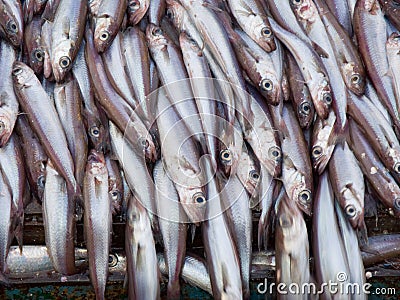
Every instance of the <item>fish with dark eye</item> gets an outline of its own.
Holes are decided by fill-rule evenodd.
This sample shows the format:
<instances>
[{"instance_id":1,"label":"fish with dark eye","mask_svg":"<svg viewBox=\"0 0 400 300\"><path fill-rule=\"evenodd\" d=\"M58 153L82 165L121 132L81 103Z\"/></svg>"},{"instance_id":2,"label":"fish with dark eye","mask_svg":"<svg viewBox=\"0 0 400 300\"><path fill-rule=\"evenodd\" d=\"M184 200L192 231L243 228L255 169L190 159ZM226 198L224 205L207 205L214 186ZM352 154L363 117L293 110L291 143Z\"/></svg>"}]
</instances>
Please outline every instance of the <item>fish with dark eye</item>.
<instances>
[{"instance_id":1,"label":"fish with dark eye","mask_svg":"<svg viewBox=\"0 0 400 300\"><path fill-rule=\"evenodd\" d=\"M71 69L81 43L85 29L87 6L86 1L82 0L75 1L69 0L61 0L59 4L52 24L51 39L51 48L50 55L52 71L55 79L58 82L63 81L67 72Z\"/></svg>"},{"instance_id":2,"label":"fish with dark eye","mask_svg":"<svg viewBox=\"0 0 400 300\"><path fill-rule=\"evenodd\" d=\"M84 212L85 240L87 244L89 263L89 270L90 278L96 294L96 299L104 299L104 295L108 274L109 253L111 244L112 222L111 203L108 192L108 173L103 153L91 150L88 157L83 184Z\"/></svg>"},{"instance_id":3,"label":"fish with dark eye","mask_svg":"<svg viewBox=\"0 0 400 300\"><path fill-rule=\"evenodd\" d=\"M105 158L108 173L108 177L109 195L112 206L112 214L114 215L120 212L122 204L122 199L124 192L124 190L122 178L119 165L117 160L111 159L108 154Z\"/></svg>"},{"instance_id":4,"label":"fish with dark eye","mask_svg":"<svg viewBox=\"0 0 400 300\"><path fill-rule=\"evenodd\" d=\"M127 10L128 20L129 25L133 26L139 23L147 12L149 8L150 4L150 0L128 0Z\"/></svg>"},{"instance_id":5,"label":"fish with dark eye","mask_svg":"<svg viewBox=\"0 0 400 300\"><path fill-rule=\"evenodd\" d=\"M336 117L333 111L331 111L327 120L323 120L319 118L315 121L312 135L311 148L311 156L313 167L320 175L324 171L330 159L336 144L336 136L334 132L334 126L336 119Z\"/></svg>"},{"instance_id":6,"label":"fish with dark eye","mask_svg":"<svg viewBox=\"0 0 400 300\"><path fill-rule=\"evenodd\" d=\"M396 216L400 216L400 187L384 165L381 160L375 152L359 127L352 119L349 125L349 145L360 164L361 169L373 188L378 199L387 207L393 210L393 211Z\"/></svg>"},{"instance_id":7,"label":"fish with dark eye","mask_svg":"<svg viewBox=\"0 0 400 300\"><path fill-rule=\"evenodd\" d=\"M19 104L13 88L12 71L14 62L17 58L17 54L14 48L10 44L5 41L0 41L0 68L2 76L2 80L0 80L0 147L3 147L8 141L13 131L17 117L19 109Z\"/></svg>"},{"instance_id":8,"label":"fish with dark eye","mask_svg":"<svg viewBox=\"0 0 400 300\"><path fill-rule=\"evenodd\" d=\"M238 166L238 170L236 175L249 195L254 198L258 197L259 184L261 180L260 167L258 160L253 153L247 152L248 151L243 151L240 158Z\"/></svg>"},{"instance_id":9,"label":"fish with dark eye","mask_svg":"<svg viewBox=\"0 0 400 300\"><path fill-rule=\"evenodd\" d=\"M233 15L240 26L258 45L268 52L274 51L276 48L273 31L270 24L268 20L267 14L259 0L242 1L240 0L228 0L227 2Z\"/></svg>"},{"instance_id":10,"label":"fish with dark eye","mask_svg":"<svg viewBox=\"0 0 400 300\"><path fill-rule=\"evenodd\" d=\"M364 198L365 190L363 174L359 166L356 158L346 142L336 145L336 146L329 163L329 175L332 181L332 188L338 201L348 220L354 229L362 228L364 220ZM346 165L346 169L342 167Z\"/></svg>"},{"instance_id":11,"label":"fish with dark eye","mask_svg":"<svg viewBox=\"0 0 400 300\"><path fill-rule=\"evenodd\" d=\"M0 0L0 36L7 39L14 47L18 47L22 44L23 40L23 18L21 2L18 0Z\"/></svg>"},{"instance_id":12,"label":"fish with dark eye","mask_svg":"<svg viewBox=\"0 0 400 300\"><path fill-rule=\"evenodd\" d=\"M22 110L27 113L28 120L33 130L37 135L43 147L58 173L66 180L68 189L71 197L75 196L79 197L80 193L79 183L77 184L74 174L74 163L69 149L64 131L53 102L47 95L40 82L32 70L28 66L21 62L14 62L12 72L14 86L14 90L19 100Z\"/></svg>"},{"instance_id":13,"label":"fish with dark eye","mask_svg":"<svg viewBox=\"0 0 400 300\"><path fill-rule=\"evenodd\" d=\"M117 1L102 0L99 4L97 15L93 16L94 26L95 24L94 35L94 43L96 50L100 53L105 51L111 44L119 30L121 26L126 10L128 4L128 0L115 0Z\"/></svg>"},{"instance_id":14,"label":"fish with dark eye","mask_svg":"<svg viewBox=\"0 0 400 300\"><path fill-rule=\"evenodd\" d=\"M45 53L44 53L41 41L42 23L40 16L34 16L30 22L26 24L24 32L24 49L26 57L30 67L33 69L36 74L41 74L43 71L44 59Z\"/></svg>"},{"instance_id":15,"label":"fish with dark eye","mask_svg":"<svg viewBox=\"0 0 400 300\"><path fill-rule=\"evenodd\" d=\"M292 95L291 100L301 128L306 129L310 127L314 119L315 110L314 107L309 90L306 84L299 68L296 62L291 54L287 53L288 77L289 75L290 88Z\"/></svg>"}]
</instances>

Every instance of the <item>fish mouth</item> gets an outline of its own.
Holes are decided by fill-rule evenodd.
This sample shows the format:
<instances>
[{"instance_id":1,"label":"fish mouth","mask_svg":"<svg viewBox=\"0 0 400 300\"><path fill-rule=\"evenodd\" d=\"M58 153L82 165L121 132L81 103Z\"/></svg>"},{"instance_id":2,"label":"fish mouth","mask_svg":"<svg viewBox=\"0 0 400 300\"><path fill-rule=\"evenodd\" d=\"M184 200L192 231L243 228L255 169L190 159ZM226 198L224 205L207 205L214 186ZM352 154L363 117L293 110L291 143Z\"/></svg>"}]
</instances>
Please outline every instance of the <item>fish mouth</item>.
<instances>
[{"instance_id":1,"label":"fish mouth","mask_svg":"<svg viewBox=\"0 0 400 300\"><path fill-rule=\"evenodd\" d=\"M318 175L321 175L325 169L329 161L329 159L328 155L324 154L319 157L320 158L312 159L314 160L313 165L314 169L318 172Z\"/></svg>"}]
</instances>

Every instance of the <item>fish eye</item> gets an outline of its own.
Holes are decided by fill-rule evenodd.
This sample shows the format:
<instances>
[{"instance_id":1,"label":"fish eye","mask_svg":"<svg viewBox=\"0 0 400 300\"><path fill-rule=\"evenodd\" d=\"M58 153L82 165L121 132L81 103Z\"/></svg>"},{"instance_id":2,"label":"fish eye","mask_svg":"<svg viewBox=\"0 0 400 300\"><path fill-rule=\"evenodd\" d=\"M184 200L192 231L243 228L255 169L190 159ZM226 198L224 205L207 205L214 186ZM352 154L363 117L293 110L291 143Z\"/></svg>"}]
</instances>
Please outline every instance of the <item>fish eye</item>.
<instances>
[{"instance_id":1,"label":"fish eye","mask_svg":"<svg viewBox=\"0 0 400 300\"><path fill-rule=\"evenodd\" d=\"M399 174L400 172L400 164L398 161L394 166L394 171Z\"/></svg>"},{"instance_id":2,"label":"fish eye","mask_svg":"<svg viewBox=\"0 0 400 300\"><path fill-rule=\"evenodd\" d=\"M44 175L40 175L37 180L37 183L38 187L43 188L45 187L45 177Z\"/></svg>"},{"instance_id":3,"label":"fish eye","mask_svg":"<svg viewBox=\"0 0 400 300\"><path fill-rule=\"evenodd\" d=\"M0 121L0 133L2 133L5 129L6 127L4 122L2 121Z\"/></svg>"},{"instance_id":4,"label":"fish eye","mask_svg":"<svg viewBox=\"0 0 400 300\"><path fill-rule=\"evenodd\" d=\"M61 57L59 61L59 65L60 65L62 69L65 69L69 67L71 63L71 59L69 57L65 56Z\"/></svg>"},{"instance_id":5,"label":"fish eye","mask_svg":"<svg viewBox=\"0 0 400 300\"><path fill-rule=\"evenodd\" d=\"M139 141L140 145L144 148L146 149L149 148L150 143L149 142L147 139L143 138L142 137Z\"/></svg>"},{"instance_id":6,"label":"fish eye","mask_svg":"<svg viewBox=\"0 0 400 300\"><path fill-rule=\"evenodd\" d=\"M102 31L100 35L100 40L103 41L107 41L109 39L110 35L108 31Z\"/></svg>"},{"instance_id":7,"label":"fish eye","mask_svg":"<svg viewBox=\"0 0 400 300\"><path fill-rule=\"evenodd\" d=\"M307 203L311 201L311 192L308 190L304 190L300 192L298 196L298 200L303 203Z\"/></svg>"},{"instance_id":8,"label":"fish eye","mask_svg":"<svg viewBox=\"0 0 400 300\"><path fill-rule=\"evenodd\" d=\"M304 114L305 115L309 115L311 110L311 106L310 103L306 102L302 102L304 103L301 103L299 109L300 107L300 112Z\"/></svg>"},{"instance_id":9,"label":"fish eye","mask_svg":"<svg viewBox=\"0 0 400 300\"><path fill-rule=\"evenodd\" d=\"M118 259L116 255L114 254L109 254L109 256L108 263L109 267L115 267L117 265L118 261Z\"/></svg>"},{"instance_id":10,"label":"fish eye","mask_svg":"<svg viewBox=\"0 0 400 300\"><path fill-rule=\"evenodd\" d=\"M97 126L94 126L90 128L90 135L96 138L99 137L100 133L100 132Z\"/></svg>"},{"instance_id":11,"label":"fish eye","mask_svg":"<svg viewBox=\"0 0 400 300\"><path fill-rule=\"evenodd\" d=\"M268 79L265 79L261 81L260 86L262 90L267 91L271 91L273 89L273 85L272 81Z\"/></svg>"},{"instance_id":12,"label":"fish eye","mask_svg":"<svg viewBox=\"0 0 400 300\"><path fill-rule=\"evenodd\" d=\"M271 147L268 152L269 156L273 158L276 161L280 161L282 153L281 154L281 149L275 146L273 147Z\"/></svg>"},{"instance_id":13,"label":"fish eye","mask_svg":"<svg viewBox=\"0 0 400 300\"><path fill-rule=\"evenodd\" d=\"M44 58L44 54L42 50L37 49L33 52L33 56L36 61L41 62L42 62Z\"/></svg>"},{"instance_id":14,"label":"fish eye","mask_svg":"<svg viewBox=\"0 0 400 300\"><path fill-rule=\"evenodd\" d=\"M352 84L359 84L361 81L361 76L358 74L354 74L350 77L352 78L350 79Z\"/></svg>"},{"instance_id":15,"label":"fish eye","mask_svg":"<svg viewBox=\"0 0 400 300\"><path fill-rule=\"evenodd\" d=\"M172 19L174 18L174 13L172 9L168 8L166 12L166 14L167 18Z\"/></svg>"},{"instance_id":16,"label":"fish eye","mask_svg":"<svg viewBox=\"0 0 400 300\"><path fill-rule=\"evenodd\" d=\"M317 158L321 156L322 154L322 147L318 146L314 146L316 147L313 147L312 152L312 156L315 158Z\"/></svg>"},{"instance_id":17,"label":"fish eye","mask_svg":"<svg viewBox=\"0 0 400 300\"><path fill-rule=\"evenodd\" d=\"M15 76L19 75L23 72L22 68L18 67L16 68L14 68L12 72L13 75Z\"/></svg>"},{"instance_id":18,"label":"fish eye","mask_svg":"<svg viewBox=\"0 0 400 300\"><path fill-rule=\"evenodd\" d=\"M111 194L112 201L113 199L114 201L119 199L119 193L117 191L112 191Z\"/></svg>"},{"instance_id":19,"label":"fish eye","mask_svg":"<svg viewBox=\"0 0 400 300\"><path fill-rule=\"evenodd\" d=\"M325 92L327 93L324 93L323 97L323 101L327 103L327 104L331 104L332 102L332 97L330 92Z\"/></svg>"},{"instance_id":20,"label":"fish eye","mask_svg":"<svg viewBox=\"0 0 400 300\"><path fill-rule=\"evenodd\" d=\"M200 204L204 203L206 200L206 199L203 193L199 192L200 193L197 193L193 195L193 200L196 202L194 203Z\"/></svg>"},{"instance_id":21,"label":"fish eye","mask_svg":"<svg viewBox=\"0 0 400 300\"><path fill-rule=\"evenodd\" d=\"M348 217L352 218L353 217L356 215L356 210L354 206L355 205L350 205L352 204L348 205L345 207L345 211Z\"/></svg>"},{"instance_id":22,"label":"fish eye","mask_svg":"<svg viewBox=\"0 0 400 300\"><path fill-rule=\"evenodd\" d=\"M394 205L395 209L400 210L400 198L398 198L394 200Z\"/></svg>"},{"instance_id":23,"label":"fish eye","mask_svg":"<svg viewBox=\"0 0 400 300\"><path fill-rule=\"evenodd\" d=\"M265 27L261 29L261 32L262 36L268 38L272 36L272 32L270 28L269 27Z\"/></svg>"},{"instance_id":24,"label":"fish eye","mask_svg":"<svg viewBox=\"0 0 400 300\"><path fill-rule=\"evenodd\" d=\"M18 27L14 20L10 20L7 24L6 27L7 25L7 30L11 33L15 34L18 33Z\"/></svg>"},{"instance_id":25,"label":"fish eye","mask_svg":"<svg viewBox=\"0 0 400 300\"><path fill-rule=\"evenodd\" d=\"M296 5L300 5L302 2L302 0L292 0L292 3Z\"/></svg>"},{"instance_id":26,"label":"fish eye","mask_svg":"<svg viewBox=\"0 0 400 300\"><path fill-rule=\"evenodd\" d=\"M135 1L130 1L129 6L130 11L133 12L134 12L139 9L140 6L140 2L138 1L133 0Z\"/></svg>"},{"instance_id":27,"label":"fish eye","mask_svg":"<svg viewBox=\"0 0 400 300\"><path fill-rule=\"evenodd\" d=\"M252 169L249 173L250 176L253 180L258 181L260 179L260 175L257 171L253 170Z\"/></svg>"},{"instance_id":28,"label":"fish eye","mask_svg":"<svg viewBox=\"0 0 400 300\"><path fill-rule=\"evenodd\" d=\"M161 28L159 27L157 27L153 29L152 34L154 36L158 36L162 35L163 32Z\"/></svg>"},{"instance_id":29,"label":"fish eye","mask_svg":"<svg viewBox=\"0 0 400 300\"><path fill-rule=\"evenodd\" d=\"M223 163L229 163L232 159L232 155L231 151L226 149L227 150L222 150L220 154L220 159L221 159Z\"/></svg>"}]
</instances>

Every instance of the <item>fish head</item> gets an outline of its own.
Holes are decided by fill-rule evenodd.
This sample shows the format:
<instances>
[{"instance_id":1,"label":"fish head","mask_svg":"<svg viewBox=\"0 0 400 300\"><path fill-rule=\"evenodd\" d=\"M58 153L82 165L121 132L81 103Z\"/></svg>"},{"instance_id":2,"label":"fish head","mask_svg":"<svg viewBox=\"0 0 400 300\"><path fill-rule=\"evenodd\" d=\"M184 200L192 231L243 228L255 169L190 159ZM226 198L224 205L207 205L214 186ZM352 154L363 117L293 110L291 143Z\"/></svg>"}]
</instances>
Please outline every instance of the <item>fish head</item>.
<instances>
[{"instance_id":1,"label":"fish head","mask_svg":"<svg viewBox=\"0 0 400 300\"><path fill-rule=\"evenodd\" d=\"M127 11L129 19L129 24L134 25L136 25L143 17L147 11L149 6L149 1L143 0L132 0L128 1Z\"/></svg>"},{"instance_id":2,"label":"fish head","mask_svg":"<svg viewBox=\"0 0 400 300\"><path fill-rule=\"evenodd\" d=\"M8 141L12 133L14 124L12 124L11 119L8 113L7 112L0 112L0 148L4 146Z\"/></svg>"},{"instance_id":3,"label":"fish head","mask_svg":"<svg viewBox=\"0 0 400 300\"><path fill-rule=\"evenodd\" d=\"M29 55L29 64L36 74L40 74L42 72L44 63L45 55L45 53L42 47L35 47L37 48L33 48Z\"/></svg>"},{"instance_id":4,"label":"fish head","mask_svg":"<svg viewBox=\"0 0 400 300\"><path fill-rule=\"evenodd\" d=\"M329 109L333 101L333 95L329 84L327 78L323 75L322 79L321 79L317 85L317 100L318 100L315 105L315 108L318 113L318 115L324 119L326 119L327 118L329 113Z\"/></svg>"},{"instance_id":5,"label":"fish head","mask_svg":"<svg viewBox=\"0 0 400 300\"><path fill-rule=\"evenodd\" d=\"M116 33L118 29L117 27L118 27L116 23L113 18L107 15L97 18L94 34L94 43L96 50L100 53L104 52L111 44L115 36L113 33Z\"/></svg>"},{"instance_id":6,"label":"fish head","mask_svg":"<svg viewBox=\"0 0 400 300\"><path fill-rule=\"evenodd\" d=\"M72 67L73 64L72 59L72 50L74 46L68 38L57 45L52 52L51 59L51 64L54 77L57 82L63 81L64 78L67 73Z\"/></svg>"},{"instance_id":7,"label":"fish head","mask_svg":"<svg viewBox=\"0 0 400 300\"><path fill-rule=\"evenodd\" d=\"M91 116L88 120L88 124L92 124L88 127L88 135L92 144L94 149L98 151L100 151L104 149L105 145L104 146L105 134L105 130L103 125L101 124L100 120L97 120ZM93 122L89 121L93 118Z\"/></svg>"},{"instance_id":8,"label":"fish head","mask_svg":"<svg viewBox=\"0 0 400 300\"><path fill-rule=\"evenodd\" d=\"M177 185L176 186L179 196L180 202L183 208L191 222L197 225L205 220L206 207L207 207L206 203L207 201L206 194L204 193L202 188L196 187L193 188L189 187L184 187Z\"/></svg>"},{"instance_id":9,"label":"fish head","mask_svg":"<svg viewBox=\"0 0 400 300\"><path fill-rule=\"evenodd\" d=\"M381 9L379 4L378 1L379 0L359 0L361 6L367 11L373 14L374 14L379 10Z\"/></svg>"},{"instance_id":10,"label":"fish head","mask_svg":"<svg viewBox=\"0 0 400 300\"><path fill-rule=\"evenodd\" d=\"M364 94L366 85L365 74L364 70L362 66L358 66L353 62L348 62L342 66L343 71L344 75L344 79L347 87L355 94L360 96Z\"/></svg>"},{"instance_id":11,"label":"fish head","mask_svg":"<svg viewBox=\"0 0 400 300\"><path fill-rule=\"evenodd\" d=\"M311 124L313 120L314 114L314 109L313 102L308 99L306 99L300 103L297 108L297 114L299 118L300 124L302 128L308 128Z\"/></svg>"},{"instance_id":12,"label":"fish head","mask_svg":"<svg viewBox=\"0 0 400 300\"><path fill-rule=\"evenodd\" d=\"M184 8L178 1L174 0L166 0L167 7L166 14L167 18L173 23L176 28L181 29L182 25L183 25L184 17L186 14L186 12Z\"/></svg>"},{"instance_id":13,"label":"fish head","mask_svg":"<svg viewBox=\"0 0 400 300\"><path fill-rule=\"evenodd\" d=\"M27 86L29 86L29 83L30 79L34 77L35 75L32 69L22 62L17 61L13 63L12 74L14 85L17 89L21 89Z\"/></svg>"},{"instance_id":14,"label":"fish head","mask_svg":"<svg viewBox=\"0 0 400 300\"><path fill-rule=\"evenodd\" d=\"M394 199L393 203L394 213L396 217L400 217L400 197L398 197Z\"/></svg>"},{"instance_id":15,"label":"fish head","mask_svg":"<svg viewBox=\"0 0 400 300\"><path fill-rule=\"evenodd\" d=\"M361 228L364 221L364 209L361 204L365 201L362 196L355 189L352 185L346 185L340 192L341 196L344 201L344 211L346 216L351 224L353 228Z\"/></svg>"},{"instance_id":16,"label":"fish head","mask_svg":"<svg viewBox=\"0 0 400 300\"><path fill-rule=\"evenodd\" d=\"M153 24L149 24L146 29L146 38L150 49L158 50L162 50L167 47L168 43L168 41L161 27L157 26Z\"/></svg>"},{"instance_id":17,"label":"fish head","mask_svg":"<svg viewBox=\"0 0 400 300\"><path fill-rule=\"evenodd\" d=\"M314 4L311 0L291 0L290 3L296 14L299 18L308 22L314 22L318 13L318 12L315 5Z\"/></svg>"},{"instance_id":18,"label":"fish head","mask_svg":"<svg viewBox=\"0 0 400 300\"><path fill-rule=\"evenodd\" d=\"M276 75L266 70L265 75L264 73L259 83L259 87L264 97L267 99L268 103L275 104L279 104L281 96L281 84L280 84Z\"/></svg>"},{"instance_id":19,"label":"fish head","mask_svg":"<svg viewBox=\"0 0 400 300\"><path fill-rule=\"evenodd\" d=\"M272 51L276 50L276 45L274 37L274 32L269 24L268 19L264 16L259 15L255 15L250 18L249 19L250 24L247 25L251 28L251 32L252 38L256 40L256 41L262 48L268 52L272 52Z\"/></svg>"},{"instance_id":20,"label":"fish head","mask_svg":"<svg viewBox=\"0 0 400 300\"><path fill-rule=\"evenodd\" d=\"M104 154L93 149L89 153L87 161L87 171L94 175L99 175L103 174L107 171L106 164L104 156Z\"/></svg>"},{"instance_id":21,"label":"fish head","mask_svg":"<svg viewBox=\"0 0 400 300\"><path fill-rule=\"evenodd\" d=\"M22 44L23 35L22 20L18 20L17 16L12 15L10 10L5 9L4 11L5 13L1 16L5 19L0 23L4 24L3 29L3 31L14 47L18 47Z\"/></svg>"},{"instance_id":22,"label":"fish head","mask_svg":"<svg viewBox=\"0 0 400 300\"><path fill-rule=\"evenodd\" d=\"M310 216L312 212L312 186L306 181L305 176L296 170L295 170L293 176L292 184L288 187L287 192L289 198L294 200L298 207L305 213Z\"/></svg>"}]
</instances>

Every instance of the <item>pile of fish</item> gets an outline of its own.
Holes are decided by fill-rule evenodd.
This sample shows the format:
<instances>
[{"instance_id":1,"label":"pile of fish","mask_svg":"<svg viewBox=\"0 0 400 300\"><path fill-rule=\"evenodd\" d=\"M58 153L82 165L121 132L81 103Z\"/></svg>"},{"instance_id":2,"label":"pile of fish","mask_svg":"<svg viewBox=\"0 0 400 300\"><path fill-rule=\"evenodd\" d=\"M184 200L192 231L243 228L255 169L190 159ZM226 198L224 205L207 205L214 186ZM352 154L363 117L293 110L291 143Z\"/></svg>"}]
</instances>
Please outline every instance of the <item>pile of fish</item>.
<instances>
[{"instance_id":1,"label":"pile of fish","mask_svg":"<svg viewBox=\"0 0 400 300\"><path fill-rule=\"evenodd\" d=\"M400 1L394 0L178 0L0 0L0 167L0 282L8 284L7 256L14 237L23 252L24 210L32 201L41 202L47 251L54 269L61 274L71 275L81 271L76 264L76 223L83 221L90 279L98 299L103 299L108 275L113 215L120 214L126 218L125 247L129 299L156 299L160 297L160 267L168 277L167 295L171 300L180 298L180 278L207 290L217 299L248 299L253 239L260 251L275 250L276 282L287 284L340 282L364 284L366 279L360 247L368 247L364 214L382 204L390 215L400 216ZM204 246L203 257L186 256L186 246L199 232ZM253 236L252 224L255 211L260 214L257 236ZM355 298L345 293L340 299ZM310 295L291 295L303 299ZM310 267L310 252L315 259ZM159 244L164 253L156 253Z\"/></svg>"}]
</instances>

